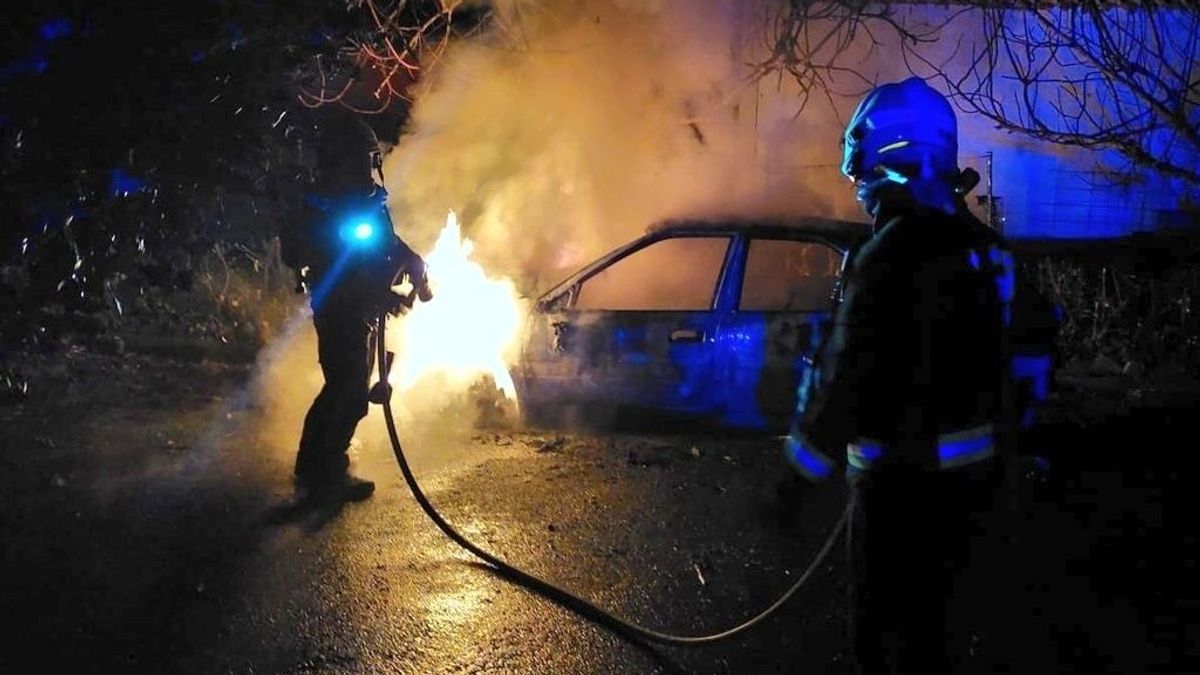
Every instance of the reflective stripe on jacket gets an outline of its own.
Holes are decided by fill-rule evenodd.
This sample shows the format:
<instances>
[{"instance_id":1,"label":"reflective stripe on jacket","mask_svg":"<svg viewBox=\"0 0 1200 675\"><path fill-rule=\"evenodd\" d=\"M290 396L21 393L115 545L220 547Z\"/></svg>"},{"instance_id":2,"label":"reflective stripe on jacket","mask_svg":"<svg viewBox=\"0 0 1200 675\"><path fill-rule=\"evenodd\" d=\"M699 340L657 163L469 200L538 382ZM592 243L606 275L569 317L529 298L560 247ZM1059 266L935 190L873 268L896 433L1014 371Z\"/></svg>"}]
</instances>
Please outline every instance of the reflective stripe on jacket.
<instances>
[{"instance_id":1,"label":"reflective stripe on jacket","mask_svg":"<svg viewBox=\"0 0 1200 675\"><path fill-rule=\"evenodd\" d=\"M990 458L995 454L996 436L994 424L986 424L959 431L942 434L937 437L936 450L939 470L960 468ZM836 467L836 462L799 436L792 434L785 440L784 451L787 459L799 472L811 481L818 482L830 477ZM869 439L858 439L846 447L847 464L851 470L870 471L884 461L888 453L883 443Z\"/></svg>"}]
</instances>

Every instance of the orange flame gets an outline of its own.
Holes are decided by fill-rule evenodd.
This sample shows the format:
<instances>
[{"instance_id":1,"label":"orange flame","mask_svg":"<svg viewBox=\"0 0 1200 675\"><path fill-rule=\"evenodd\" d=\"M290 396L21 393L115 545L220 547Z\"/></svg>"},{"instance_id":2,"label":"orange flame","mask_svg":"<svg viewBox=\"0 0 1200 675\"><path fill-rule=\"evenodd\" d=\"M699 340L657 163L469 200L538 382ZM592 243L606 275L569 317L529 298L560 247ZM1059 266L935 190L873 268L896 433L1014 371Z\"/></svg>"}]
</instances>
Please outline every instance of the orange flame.
<instances>
[{"instance_id":1,"label":"orange flame","mask_svg":"<svg viewBox=\"0 0 1200 675\"><path fill-rule=\"evenodd\" d=\"M462 236L456 214L450 210L444 227L426 260L433 298L429 303L420 303L399 322L402 347L398 354L394 381L401 392L411 388L425 376L435 375L460 384L467 384L482 375L491 375L508 398L516 400L515 387L508 369L506 355L511 354L518 337L521 312L516 289L510 278L490 278L479 264L469 259L475 244Z\"/></svg>"}]
</instances>

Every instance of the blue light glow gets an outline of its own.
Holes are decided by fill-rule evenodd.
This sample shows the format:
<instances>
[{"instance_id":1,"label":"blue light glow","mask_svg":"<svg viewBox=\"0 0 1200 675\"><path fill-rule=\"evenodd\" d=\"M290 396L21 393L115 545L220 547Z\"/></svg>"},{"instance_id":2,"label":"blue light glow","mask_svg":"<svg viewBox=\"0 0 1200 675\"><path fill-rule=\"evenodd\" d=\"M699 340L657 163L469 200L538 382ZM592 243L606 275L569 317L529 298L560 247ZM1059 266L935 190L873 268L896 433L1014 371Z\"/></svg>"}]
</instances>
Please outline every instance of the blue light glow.
<instances>
[{"instance_id":1,"label":"blue light glow","mask_svg":"<svg viewBox=\"0 0 1200 675\"><path fill-rule=\"evenodd\" d=\"M311 306L314 311L319 311L323 306L326 299L345 271L353 251L347 247L331 267L329 271L322 276L311 292Z\"/></svg>"},{"instance_id":2,"label":"blue light glow","mask_svg":"<svg viewBox=\"0 0 1200 675\"><path fill-rule=\"evenodd\" d=\"M1040 152L1036 149L998 146L976 141L964 152L963 165L973 165L982 172L986 171L985 165L970 156L994 149L994 190L1003 223L1003 233L1011 239L1040 238L1083 239L1124 237L1138 231L1152 231L1162 226L1161 219L1181 213L1179 204L1186 200L1187 188L1147 170L1138 173L1141 182L1128 186L1106 184L1105 174L1095 166L1119 166L1122 158L1113 151L1072 151L1063 157L1048 148ZM986 195L985 188L973 194ZM1085 159L1088 163L1078 166Z\"/></svg>"},{"instance_id":3,"label":"blue light glow","mask_svg":"<svg viewBox=\"0 0 1200 675\"><path fill-rule=\"evenodd\" d=\"M847 460L851 467L860 470L869 470L884 454L883 447L877 442L861 440L848 446L847 453Z\"/></svg>"},{"instance_id":4,"label":"blue light glow","mask_svg":"<svg viewBox=\"0 0 1200 675\"><path fill-rule=\"evenodd\" d=\"M810 448L802 441L794 436L790 436L785 440L784 451L786 457L800 473L810 480L816 482L824 480L831 476L835 467L834 462L823 454Z\"/></svg>"},{"instance_id":5,"label":"blue light glow","mask_svg":"<svg viewBox=\"0 0 1200 675\"><path fill-rule=\"evenodd\" d=\"M379 224L366 215L358 214L347 218L338 229L337 233L342 243L351 249L359 249L375 246L380 234Z\"/></svg>"},{"instance_id":6,"label":"blue light glow","mask_svg":"<svg viewBox=\"0 0 1200 675\"><path fill-rule=\"evenodd\" d=\"M1022 354L1013 356L1011 366L1013 375L1015 379L1029 381L1030 391L1035 402L1044 402L1048 396L1050 376L1053 368L1051 356L1047 354Z\"/></svg>"},{"instance_id":7,"label":"blue light glow","mask_svg":"<svg viewBox=\"0 0 1200 675\"><path fill-rule=\"evenodd\" d=\"M355 240L364 241L371 239L374 235L374 227L369 223L364 222L358 224L353 228L352 235Z\"/></svg>"},{"instance_id":8,"label":"blue light glow","mask_svg":"<svg viewBox=\"0 0 1200 675\"><path fill-rule=\"evenodd\" d=\"M761 312L741 312L726 319L713 346L715 350L714 361L728 366L716 371L718 385L712 389L714 404L723 407L722 421L726 425L741 429L764 429L767 425L758 396L759 385L768 361L767 346L767 319Z\"/></svg>"},{"instance_id":9,"label":"blue light glow","mask_svg":"<svg viewBox=\"0 0 1200 675\"><path fill-rule=\"evenodd\" d=\"M70 21L65 18L52 19L42 23L39 30L41 36L43 40L48 42L67 37L72 33L72 26Z\"/></svg>"},{"instance_id":10,"label":"blue light glow","mask_svg":"<svg viewBox=\"0 0 1200 675\"><path fill-rule=\"evenodd\" d=\"M1105 2L1103 11L1082 11L1068 4L1048 3L1034 21L1028 11L1005 12L1004 29L1028 36L1040 47L1021 53L1017 64L1027 73L1055 72L1054 77L1034 77L1032 82L1003 77L989 93L1006 108L1009 102L1030 108L1019 122L1046 126L1047 135L1080 132L1084 139L1100 138L1099 128L1114 127L1119 144L1127 142L1146 157L1190 169L1200 162L1196 143L1187 141L1176 125L1153 122L1157 114L1138 93L1149 85L1150 100L1175 99L1166 91L1188 90L1188 75L1196 63L1195 23L1182 3L1173 3L1179 8L1147 11ZM1116 148L1073 148L1046 142L1012 141L996 134L991 122L977 115L962 115L960 161L990 175L1004 235L1011 238L1101 239L1176 227L1193 227L1194 219L1187 206L1195 203L1196 191L1184 181L1157 173L1147 166L1136 168ZM1062 58L1067 54L1108 54L1118 54L1139 74L1108 79L1088 58ZM1180 73L1183 79L1167 81L1142 73ZM1063 47L1055 32L1063 28L1070 34L1072 46ZM1079 83L1087 93L1072 98L1069 82ZM1114 34L1124 36L1119 45L1109 42ZM985 196L988 191L985 182L975 196ZM994 151L989 163L981 155Z\"/></svg>"},{"instance_id":11,"label":"blue light glow","mask_svg":"<svg viewBox=\"0 0 1200 675\"><path fill-rule=\"evenodd\" d=\"M132 193L143 191L147 187L146 182L136 176L128 173L120 168L116 168L111 172L110 181L110 194L121 197L127 196Z\"/></svg>"},{"instance_id":12,"label":"blue light glow","mask_svg":"<svg viewBox=\"0 0 1200 675\"><path fill-rule=\"evenodd\" d=\"M973 430L940 436L936 451L941 469L951 469L973 463L991 456L994 452L994 439L990 425ZM854 469L862 471L871 470L887 452L879 442L861 439L847 446L847 463ZM792 447L790 438L786 448L795 463L804 463L806 469L811 469L812 458L800 456L812 452L802 446Z\"/></svg>"},{"instance_id":13,"label":"blue light glow","mask_svg":"<svg viewBox=\"0 0 1200 675\"><path fill-rule=\"evenodd\" d=\"M902 174L892 169L885 166L880 167L884 172L885 176L890 180L898 184L902 185L907 183L909 179Z\"/></svg>"},{"instance_id":14,"label":"blue light glow","mask_svg":"<svg viewBox=\"0 0 1200 675\"><path fill-rule=\"evenodd\" d=\"M1020 418L1019 422L1021 430L1027 430L1032 427L1035 420L1037 406L1045 402L1048 396L1050 378L1053 368L1051 356L1047 354L1021 354L1012 356L1011 365L1011 370L1013 378L1027 387L1032 400L1025 402L1026 407L1020 411Z\"/></svg>"},{"instance_id":15,"label":"blue light glow","mask_svg":"<svg viewBox=\"0 0 1200 675\"><path fill-rule=\"evenodd\" d=\"M965 460L972 460L991 453L993 446L993 440L990 435L983 435L972 438L967 438L943 442L939 444L938 449L939 458L943 464L961 464Z\"/></svg>"}]
</instances>

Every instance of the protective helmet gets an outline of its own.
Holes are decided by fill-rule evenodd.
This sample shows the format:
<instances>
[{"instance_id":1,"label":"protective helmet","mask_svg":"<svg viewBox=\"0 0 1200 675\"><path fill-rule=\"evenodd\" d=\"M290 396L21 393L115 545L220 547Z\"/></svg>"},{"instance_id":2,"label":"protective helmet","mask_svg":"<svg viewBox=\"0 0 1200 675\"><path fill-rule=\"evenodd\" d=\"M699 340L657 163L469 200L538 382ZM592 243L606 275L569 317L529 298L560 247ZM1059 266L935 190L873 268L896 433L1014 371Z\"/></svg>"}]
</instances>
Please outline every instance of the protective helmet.
<instances>
[{"instance_id":1,"label":"protective helmet","mask_svg":"<svg viewBox=\"0 0 1200 675\"><path fill-rule=\"evenodd\" d=\"M301 161L309 167L312 181L311 190L330 197L338 197L369 192L374 188L373 171L373 154L379 150L379 144L370 126L358 116L337 106L330 105L313 110L300 108L295 111L295 139L301 154Z\"/></svg>"},{"instance_id":2,"label":"protective helmet","mask_svg":"<svg viewBox=\"0 0 1200 675\"><path fill-rule=\"evenodd\" d=\"M881 85L868 93L855 110L844 132L842 172L854 182L883 180L903 183L914 168L927 167L937 176L952 177L957 173L957 127L955 114L950 104L942 95L919 78L913 77L901 82Z\"/></svg>"}]
</instances>

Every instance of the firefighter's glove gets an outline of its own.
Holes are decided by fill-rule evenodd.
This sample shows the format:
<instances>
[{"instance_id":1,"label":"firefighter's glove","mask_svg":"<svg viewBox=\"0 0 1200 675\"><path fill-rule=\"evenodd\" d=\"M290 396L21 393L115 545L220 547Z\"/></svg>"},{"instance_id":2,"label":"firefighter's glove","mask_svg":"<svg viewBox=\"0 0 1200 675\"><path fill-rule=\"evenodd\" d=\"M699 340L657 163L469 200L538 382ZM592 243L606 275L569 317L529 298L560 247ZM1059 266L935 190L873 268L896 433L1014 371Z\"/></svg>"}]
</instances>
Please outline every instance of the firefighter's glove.
<instances>
[{"instance_id":1,"label":"firefighter's glove","mask_svg":"<svg viewBox=\"0 0 1200 675\"><path fill-rule=\"evenodd\" d=\"M412 309L415 301L414 295L410 294L406 295L393 291L389 291L387 307L387 312L391 315L395 317L405 314Z\"/></svg>"},{"instance_id":2,"label":"firefighter's glove","mask_svg":"<svg viewBox=\"0 0 1200 675\"><path fill-rule=\"evenodd\" d=\"M412 294L415 298L419 298L423 302L428 302L433 298L433 294L429 284L429 279L427 273L427 266L423 260L418 259L410 265L406 271L406 275L413 288Z\"/></svg>"}]
</instances>

